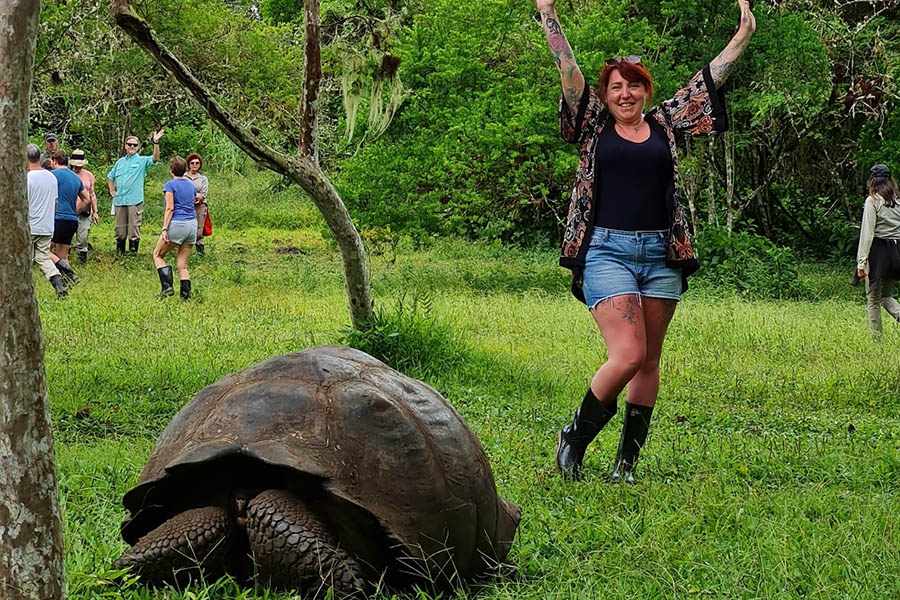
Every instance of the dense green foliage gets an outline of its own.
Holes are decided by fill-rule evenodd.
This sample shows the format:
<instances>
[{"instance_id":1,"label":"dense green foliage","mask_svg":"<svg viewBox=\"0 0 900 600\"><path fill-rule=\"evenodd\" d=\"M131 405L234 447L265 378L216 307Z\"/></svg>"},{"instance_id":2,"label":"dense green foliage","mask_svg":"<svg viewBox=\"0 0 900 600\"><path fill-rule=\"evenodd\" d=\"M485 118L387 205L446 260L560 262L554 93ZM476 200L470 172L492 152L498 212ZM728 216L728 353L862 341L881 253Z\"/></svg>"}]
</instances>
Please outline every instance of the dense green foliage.
<instances>
[{"instance_id":1,"label":"dense green foliage","mask_svg":"<svg viewBox=\"0 0 900 600\"><path fill-rule=\"evenodd\" d=\"M555 124L559 84L532 1L486 0L475 7L446 0L326 0L322 6L323 86L320 98L321 156L359 227L383 238L405 234L420 242L449 234L543 248L555 245L566 213L576 153L559 139ZM900 118L896 117L900 74L900 18L884 3L829 4L812 0L755 3L758 32L726 85L732 124L730 135L684 142L685 195L697 230L709 221L737 230L752 228L772 241L820 258L847 257L863 194L864 173L874 160L900 168ZM44 6L36 64L33 119L35 140L48 129L63 134L63 147L85 146L89 154L114 158L125 130L144 135L157 125L168 125L171 137L164 139L164 155L194 151L223 154L222 168L244 168L177 85L114 28L104 0L49 1ZM135 3L163 40L220 100L268 143L287 150L297 144L296 120L302 87L303 12L300 0L266 0L258 4L212 0L164 0ZM668 96L722 49L735 29L738 12L734 0L594 0L559 4L560 19L590 83L608 55L641 54L656 78L657 100Z\"/></svg>"},{"instance_id":2,"label":"dense green foliage","mask_svg":"<svg viewBox=\"0 0 900 600\"><path fill-rule=\"evenodd\" d=\"M796 299L804 297L804 291L798 277L799 270L796 257L790 249L779 247L764 237L744 232L731 234L723 227L705 227L694 240L695 246L702 259L701 268L697 276L722 289L731 289L752 297Z\"/></svg>"},{"instance_id":3,"label":"dense green foliage","mask_svg":"<svg viewBox=\"0 0 900 600\"><path fill-rule=\"evenodd\" d=\"M224 375L278 354L348 339L440 390L474 429L489 456L500 493L523 507L523 519L504 575L477 588L442 594L408 593L404 599L557 600L615 598L861 599L892 598L899 595L900 550L894 540L900 523L900 428L895 399L900 380L891 352L900 342L900 326L887 322L881 344L871 340L859 289L848 287L845 273L825 265L797 264L797 278L822 299L816 302L748 299L698 278L676 313L664 349L660 398L636 486L617 486L608 482L622 417L603 431L586 456L587 481L577 484L562 481L552 468L556 433L580 401L589 378L606 354L600 336L583 306L568 294L566 272L558 267L554 250L526 251L493 244L441 240L422 251L403 241L392 252L372 253L370 267L380 314L379 330L368 339L346 338L347 312L338 256L314 207L295 188L279 189L272 174L251 172L244 176L209 172L215 228L203 259L192 254L190 267L197 297L188 302L154 299L159 286L147 247L161 227L160 188L164 175L156 168L148 185L143 247L138 258L115 259L109 216L92 232L93 253L68 301L58 302L36 268L34 274L46 349L46 362L64 519L68 595L69 599L166 600L287 600L297 596L260 587L242 590L231 580L199 582L188 590L148 590L132 582L116 583L110 566L121 551L122 494L135 484L152 445L169 420L194 393ZM376 599L396 598L385 590Z\"/></svg>"}]
</instances>

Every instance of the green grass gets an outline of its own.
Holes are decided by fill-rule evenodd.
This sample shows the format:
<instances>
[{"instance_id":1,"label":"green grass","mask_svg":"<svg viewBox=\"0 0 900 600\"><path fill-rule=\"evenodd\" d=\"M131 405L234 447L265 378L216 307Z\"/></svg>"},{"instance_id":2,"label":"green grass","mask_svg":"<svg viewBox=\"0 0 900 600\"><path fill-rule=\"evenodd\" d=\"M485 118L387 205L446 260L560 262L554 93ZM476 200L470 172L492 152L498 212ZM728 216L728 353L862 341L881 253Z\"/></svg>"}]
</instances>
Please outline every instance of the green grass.
<instances>
[{"instance_id":1,"label":"green grass","mask_svg":"<svg viewBox=\"0 0 900 600\"><path fill-rule=\"evenodd\" d=\"M843 270L825 265L804 265L803 277L818 298L816 302L750 301L696 282L678 309L664 351L660 399L635 487L609 483L621 417L613 421L587 452L585 483L561 481L552 467L556 433L580 401L589 378L605 357L602 341L583 306L569 296L567 275L556 266L555 251L528 252L443 240L424 250L401 242L396 256L372 252L369 264L375 296L386 327L398 326L402 338L389 348L391 359L442 392L474 428L491 460L501 494L523 506L523 518L510 558L516 569L478 589L447 594L443 598L524 599L569 598L900 598L900 360L900 328L885 316L885 338L877 344L867 332L861 290L848 288ZM281 189L273 176L254 173L247 177L211 175L214 234L207 242L207 257L190 259L196 295L190 303L153 298L159 286L149 255L161 223L161 206L148 199L141 256L116 261L109 218L91 233L95 251L67 301L58 303L36 270L63 506L68 598L184 599L233 597L286 599L294 596L258 588L243 592L230 581L208 582L182 592L113 584L110 565L125 547L119 536L122 494L134 484L157 435L193 393L226 374L277 354L343 341L349 320L338 255L315 211L296 188Z\"/></svg>"}]
</instances>

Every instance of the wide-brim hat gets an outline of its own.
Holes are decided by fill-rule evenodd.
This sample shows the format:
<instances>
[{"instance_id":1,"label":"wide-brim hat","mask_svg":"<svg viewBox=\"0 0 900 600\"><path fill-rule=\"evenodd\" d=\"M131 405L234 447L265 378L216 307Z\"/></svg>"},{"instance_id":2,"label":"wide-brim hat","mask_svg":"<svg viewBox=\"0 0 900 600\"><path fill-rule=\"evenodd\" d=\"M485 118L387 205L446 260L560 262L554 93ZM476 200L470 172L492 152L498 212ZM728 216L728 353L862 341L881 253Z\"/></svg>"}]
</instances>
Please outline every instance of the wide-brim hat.
<instances>
[{"instance_id":1,"label":"wide-brim hat","mask_svg":"<svg viewBox=\"0 0 900 600\"><path fill-rule=\"evenodd\" d=\"M876 164L870 169L869 174L869 179L878 178L891 178L891 173L889 167L883 164Z\"/></svg>"},{"instance_id":2,"label":"wide-brim hat","mask_svg":"<svg viewBox=\"0 0 900 600\"><path fill-rule=\"evenodd\" d=\"M72 166L82 167L88 164L88 160L85 158L85 154L83 150L78 149L74 150L69 158L68 164Z\"/></svg>"}]
</instances>

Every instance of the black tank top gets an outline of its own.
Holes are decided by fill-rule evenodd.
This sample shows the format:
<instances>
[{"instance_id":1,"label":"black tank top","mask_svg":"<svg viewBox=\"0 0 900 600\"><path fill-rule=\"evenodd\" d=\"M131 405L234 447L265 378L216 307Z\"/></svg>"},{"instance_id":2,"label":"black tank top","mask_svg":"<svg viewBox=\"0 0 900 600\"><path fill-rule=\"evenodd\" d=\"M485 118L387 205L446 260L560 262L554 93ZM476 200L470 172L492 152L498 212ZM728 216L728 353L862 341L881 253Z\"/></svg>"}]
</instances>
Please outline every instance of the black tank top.
<instances>
[{"instance_id":1,"label":"black tank top","mask_svg":"<svg viewBox=\"0 0 900 600\"><path fill-rule=\"evenodd\" d=\"M626 231L663 230L668 228L668 216L666 212L666 193L673 176L672 158L666 141L651 125L649 138L644 142L636 143L623 139L616 131L611 118L609 123L601 132L596 151L594 203L595 207L593 222L595 226Z\"/></svg>"}]
</instances>

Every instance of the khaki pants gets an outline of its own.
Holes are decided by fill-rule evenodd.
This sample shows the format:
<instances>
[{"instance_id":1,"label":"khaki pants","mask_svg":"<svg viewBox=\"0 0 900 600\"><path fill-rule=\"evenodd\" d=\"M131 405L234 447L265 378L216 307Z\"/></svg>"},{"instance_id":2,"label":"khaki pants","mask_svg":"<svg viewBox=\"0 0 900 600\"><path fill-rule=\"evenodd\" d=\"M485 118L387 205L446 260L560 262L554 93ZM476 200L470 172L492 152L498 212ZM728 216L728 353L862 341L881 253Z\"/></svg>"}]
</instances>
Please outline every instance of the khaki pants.
<instances>
[{"instance_id":1,"label":"khaki pants","mask_svg":"<svg viewBox=\"0 0 900 600\"><path fill-rule=\"evenodd\" d=\"M80 253L88 251L88 238L92 223L90 215L86 217L79 215L78 220L78 228L76 234L76 250Z\"/></svg>"},{"instance_id":2,"label":"khaki pants","mask_svg":"<svg viewBox=\"0 0 900 600\"><path fill-rule=\"evenodd\" d=\"M203 238L203 232L208 208L205 203L196 203L194 206L198 225L196 237L196 243L201 245Z\"/></svg>"},{"instance_id":3,"label":"khaki pants","mask_svg":"<svg viewBox=\"0 0 900 600\"><path fill-rule=\"evenodd\" d=\"M115 240L123 240L127 239L135 241L140 240L140 229L142 221L143 202L136 205L115 207Z\"/></svg>"},{"instance_id":4,"label":"khaki pants","mask_svg":"<svg viewBox=\"0 0 900 600\"><path fill-rule=\"evenodd\" d=\"M867 277L866 282L866 309L868 321L872 332L879 336L882 332L882 319L881 310L882 306L894 319L900 321L900 303L891 296L891 291L894 281L890 280L884 281L873 288L869 285L869 281Z\"/></svg>"},{"instance_id":5,"label":"khaki pants","mask_svg":"<svg viewBox=\"0 0 900 600\"><path fill-rule=\"evenodd\" d=\"M50 257L50 253L51 235L32 235L31 238L33 262L37 264L48 281L51 277L61 274Z\"/></svg>"}]
</instances>

